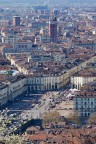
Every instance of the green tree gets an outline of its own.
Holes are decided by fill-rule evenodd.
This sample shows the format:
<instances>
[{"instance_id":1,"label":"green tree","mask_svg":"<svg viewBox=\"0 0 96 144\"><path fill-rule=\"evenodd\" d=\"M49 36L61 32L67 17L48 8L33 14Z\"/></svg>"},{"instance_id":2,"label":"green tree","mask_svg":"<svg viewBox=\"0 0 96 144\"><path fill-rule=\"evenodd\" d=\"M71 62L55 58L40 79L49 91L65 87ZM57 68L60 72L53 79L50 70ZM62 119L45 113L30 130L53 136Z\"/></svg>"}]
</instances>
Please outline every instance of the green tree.
<instances>
[{"instance_id":1,"label":"green tree","mask_svg":"<svg viewBox=\"0 0 96 144\"><path fill-rule=\"evenodd\" d=\"M74 111L74 113L69 115L68 118L69 121L74 122L79 125L80 125L80 119L78 113L78 111Z\"/></svg>"},{"instance_id":2,"label":"green tree","mask_svg":"<svg viewBox=\"0 0 96 144\"><path fill-rule=\"evenodd\" d=\"M94 113L92 113L89 117L87 122L89 123L87 124L95 124L96 126L96 112Z\"/></svg>"},{"instance_id":3,"label":"green tree","mask_svg":"<svg viewBox=\"0 0 96 144\"><path fill-rule=\"evenodd\" d=\"M23 138L18 136L13 135L11 136L0 137L0 144L26 144Z\"/></svg>"},{"instance_id":4,"label":"green tree","mask_svg":"<svg viewBox=\"0 0 96 144\"><path fill-rule=\"evenodd\" d=\"M62 121L62 119L60 115L57 111L53 111L55 112L45 112L43 115L43 119L42 117L44 124L54 122L58 122Z\"/></svg>"}]
</instances>

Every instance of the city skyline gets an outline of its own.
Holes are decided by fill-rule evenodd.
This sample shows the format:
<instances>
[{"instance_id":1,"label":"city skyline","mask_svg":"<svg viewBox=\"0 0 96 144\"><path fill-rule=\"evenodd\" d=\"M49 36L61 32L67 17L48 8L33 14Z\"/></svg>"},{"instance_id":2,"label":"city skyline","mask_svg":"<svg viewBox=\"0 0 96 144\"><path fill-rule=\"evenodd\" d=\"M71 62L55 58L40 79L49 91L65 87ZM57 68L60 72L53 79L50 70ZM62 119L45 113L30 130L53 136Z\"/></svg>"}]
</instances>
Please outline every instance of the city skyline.
<instances>
[{"instance_id":1,"label":"city skyline","mask_svg":"<svg viewBox=\"0 0 96 144\"><path fill-rule=\"evenodd\" d=\"M90 0L27 0L0 0L0 143L7 144L53 144L95 144L96 142L96 5L96 0L88 1Z\"/></svg>"}]
</instances>

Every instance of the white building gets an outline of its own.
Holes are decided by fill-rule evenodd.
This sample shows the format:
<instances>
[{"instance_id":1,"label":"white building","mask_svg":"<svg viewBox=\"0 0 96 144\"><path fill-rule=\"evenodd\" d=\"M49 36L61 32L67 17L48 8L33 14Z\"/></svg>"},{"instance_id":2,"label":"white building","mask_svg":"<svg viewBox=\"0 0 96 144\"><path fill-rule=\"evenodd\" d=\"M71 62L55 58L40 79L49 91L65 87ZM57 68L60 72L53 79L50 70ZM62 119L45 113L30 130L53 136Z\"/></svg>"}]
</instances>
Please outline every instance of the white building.
<instances>
[{"instance_id":1,"label":"white building","mask_svg":"<svg viewBox=\"0 0 96 144\"><path fill-rule=\"evenodd\" d=\"M8 79L8 83L7 83L9 87L9 91L8 92L9 96L9 100L14 100L14 98L18 96L19 94L20 96L23 92L27 91L27 78L26 77L22 75L17 75L19 76L15 76Z\"/></svg>"},{"instance_id":2,"label":"white building","mask_svg":"<svg viewBox=\"0 0 96 144\"><path fill-rule=\"evenodd\" d=\"M0 82L0 107L5 104L7 103L8 99L8 86L7 85Z\"/></svg>"},{"instance_id":3,"label":"white building","mask_svg":"<svg viewBox=\"0 0 96 144\"><path fill-rule=\"evenodd\" d=\"M71 76L71 87L74 88L80 89L83 85L87 84L94 81L95 79L96 81L96 72L93 68L93 70L87 69L83 69L85 70L82 70L75 74Z\"/></svg>"},{"instance_id":4,"label":"white building","mask_svg":"<svg viewBox=\"0 0 96 144\"><path fill-rule=\"evenodd\" d=\"M10 44L8 43L13 44L17 42L17 41L22 39L22 37L18 35L14 34L16 35L10 34L3 34L2 37L2 43L6 43Z\"/></svg>"},{"instance_id":5,"label":"white building","mask_svg":"<svg viewBox=\"0 0 96 144\"><path fill-rule=\"evenodd\" d=\"M17 75L19 76L14 76L8 79L4 83L0 83L0 107L5 104L9 101L15 100L13 99L15 98L23 93L27 91L28 87L27 89L27 78L26 77L22 75Z\"/></svg>"},{"instance_id":6,"label":"white building","mask_svg":"<svg viewBox=\"0 0 96 144\"><path fill-rule=\"evenodd\" d=\"M46 76L42 75L44 76L39 76L35 77L37 76L32 76L28 78L28 83L30 92L31 91L36 91L40 90L41 91L52 90L61 89L59 88L63 87L64 83L63 84L63 79L61 75L52 75L54 76L50 75L49 76L45 75Z\"/></svg>"}]
</instances>

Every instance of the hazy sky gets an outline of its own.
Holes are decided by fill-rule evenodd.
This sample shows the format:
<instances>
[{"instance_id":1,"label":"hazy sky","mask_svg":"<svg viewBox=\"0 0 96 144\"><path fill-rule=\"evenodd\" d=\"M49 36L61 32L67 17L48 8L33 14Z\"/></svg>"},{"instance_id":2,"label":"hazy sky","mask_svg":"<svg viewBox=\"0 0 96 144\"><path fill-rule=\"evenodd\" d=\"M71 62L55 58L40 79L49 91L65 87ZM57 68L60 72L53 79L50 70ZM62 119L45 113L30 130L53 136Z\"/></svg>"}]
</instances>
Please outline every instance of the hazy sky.
<instances>
[{"instance_id":1,"label":"hazy sky","mask_svg":"<svg viewBox=\"0 0 96 144\"><path fill-rule=\"evenodd\" d=\"M3 2L3 4L12 3L28 3L37 4L35 3L40 4L45 4L43 3L48 4L49 4L56 3L54 4L60 3L61 5L61 3L65 4L63 3L70 4L81 4L82 5L86 3L88 6L88 4L96 5L96 0L0 0L1 5ZM89 5L89 6L90 6L91 5Z\"/></svg>"},{"instance_id":2,"label":"hazy sky","mask_svg":"<svg viewBox=\"0 0 96 144\"><path fill-rule=\"evenodd\" d=\"M20 3L24 2L28 3L29 2L33 2L37 1L39 4L40 1L51 2L73 2L71 3L78 2L80 3L83 2L91 3L89 2L93 3L91 2L96 2L96 0L0 0L0 2L20 2Z\"/></svg>"}]
</instances>

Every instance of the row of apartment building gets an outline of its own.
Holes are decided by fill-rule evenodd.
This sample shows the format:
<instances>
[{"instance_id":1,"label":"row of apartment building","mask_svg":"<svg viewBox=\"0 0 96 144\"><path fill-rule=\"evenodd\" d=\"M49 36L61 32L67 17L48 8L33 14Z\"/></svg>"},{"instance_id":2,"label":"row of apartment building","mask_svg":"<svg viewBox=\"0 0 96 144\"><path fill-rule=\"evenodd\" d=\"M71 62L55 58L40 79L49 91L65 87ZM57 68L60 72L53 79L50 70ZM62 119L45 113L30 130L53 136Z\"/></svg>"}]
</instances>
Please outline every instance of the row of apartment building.
<instances>
[{"instance_id":1,"label":"row of apartment building","mask_svg":"<svg viewBox=\"0 0 96 144\"><path fill-rule=\"evenodd\" d=\"M85 62L84 62L78 66L74 67L69 70L65 72L65 71L60 72L62 73L55 74L51 74L47 75L43 74L39 76L37 75L38 76L34 76L34 75L29 78L28 80L28 84L30 88L30 90L36 90L34 91L39 90L43 90L41 91L48 90L53 90L62 88L64 86L70 82L70 76L75 73L79 71L83 68L86 67L87 63L91 62L95 59L93 58L90 59Z\"/></svg>"},{"instance_id":2,"label":"row of apartment building","mask_svg":"<svg viewBox=\"0 0 96 144\"><path fill-rule=\"evenodd\" d=\"M17 60L16 63L13 58L12 60L12 56L11 58L9 54L7 57L11 62L11 64L14 64L16 66L20 73L22 73L28 76L28 81L29 89L32 90L36 90L34 91L41 90L43 91L48 90L52 90L59 89L66 85L66 84L70 82L70 76L71 76L82 69L85 68L88 63L93 62L94 62L94 60L96 57L96 56L93 57L89 59L84 62L83 62L77 66L74 67L70 69L65 71L65 70L62 71L56 74L54 73L50 73L46 74L46 73L44 74L42 70L40 74L40 70L37 74L34 70L34 73L30 72L30 70L26 69L28 68L24 66L26 65L22 66L18 63L17 64Z\"/></svg>"}]
</instances>

